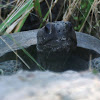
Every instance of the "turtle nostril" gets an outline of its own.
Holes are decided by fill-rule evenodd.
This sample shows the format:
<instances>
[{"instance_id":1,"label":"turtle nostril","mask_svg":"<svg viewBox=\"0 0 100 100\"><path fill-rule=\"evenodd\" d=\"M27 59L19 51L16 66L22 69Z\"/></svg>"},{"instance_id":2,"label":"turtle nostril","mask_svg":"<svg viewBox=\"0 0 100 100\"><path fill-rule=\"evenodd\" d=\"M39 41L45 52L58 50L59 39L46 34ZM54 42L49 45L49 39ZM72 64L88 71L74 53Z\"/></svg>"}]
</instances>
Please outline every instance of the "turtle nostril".
<instances>
[{"instance_id":1,"label":"turtle nostril","mask_svg":"<svg viewBox=\"0 0 100 100\"><path fill-rule=\"evenodd\" d=\"M65 41L67 39L63 37L62 40Z\"/></svg>"},{"instance_id":2,"label":"turtle nostril","mask_svg":"<svg viewBox=\"0 0 100 100\"><path fill-rule=\"evenodd\" d=\"M69 31L73 30L72 29L72 24L70 22L66 25L66 29Z\"/></svg>"},{"instance_id":3,"label":"turtle nostril","mask_svg":"<svg viewBox=\"0 0 100 100\"><path fill-rule=\"evenodd\" d=\"M69 24L68 27L69 25L69 30L72 30L72 24L70 22Z\"/></svg>"},{"instance_id":4,"label":"turtle nostril","mask_svg":"<svg viewBox=\"0 0 100 100\"><path fill-rule=\"evenodd\" d=\"M47 24L46 24L45 28L44 26L46 33L47 34L51 34L53 30L53 25L49 23Z\"/></svg>"},{"instance_id":5,"label":"turtle nostril","mask_svg":"<svg viewBox=\"0 0 100 100\"><path fill-rule=\"evenodd\" d=\"M45 29L46 33L50 32L51 26L52 25L48 24L45 26Z\"/></svg>"},{"instance_id":6,"label":"turtle nostril","mask_svg":"<svg viewBox=\"0 0 100 100\"><path fill-rule=\"evenodd\" d=\"M62 41L65 41L66 39L67 38L63 37L59 39Z\"/></svg>"}]
</instances>

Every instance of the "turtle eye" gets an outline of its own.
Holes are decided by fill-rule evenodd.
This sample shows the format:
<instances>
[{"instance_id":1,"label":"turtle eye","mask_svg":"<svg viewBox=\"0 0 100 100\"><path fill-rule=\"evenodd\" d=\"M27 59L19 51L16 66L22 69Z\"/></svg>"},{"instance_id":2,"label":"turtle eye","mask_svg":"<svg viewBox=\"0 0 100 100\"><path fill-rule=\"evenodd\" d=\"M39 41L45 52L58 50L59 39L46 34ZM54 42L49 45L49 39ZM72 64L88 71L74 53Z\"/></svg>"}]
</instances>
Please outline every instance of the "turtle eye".
<instances>
[{"instance_id":1,"label":"turtle eye","mask_svg":"<svg viewBox=\"0 0 100 100\"><path fill-rule=\"evenodd\" d=\"M51 28L51 24L46 24L45 29L46 33L49 33Z\"/></svg>"},{"instance_id":2,"label":"turtle eye","mask_svg":"<svg viewBox=\"0 0 100 100\"><path fill-rule=\"evenodd\" d=\"M69 31L73 30L72 29L72 25L69 21L68 26Z\"/></svg>"}]
</instances>

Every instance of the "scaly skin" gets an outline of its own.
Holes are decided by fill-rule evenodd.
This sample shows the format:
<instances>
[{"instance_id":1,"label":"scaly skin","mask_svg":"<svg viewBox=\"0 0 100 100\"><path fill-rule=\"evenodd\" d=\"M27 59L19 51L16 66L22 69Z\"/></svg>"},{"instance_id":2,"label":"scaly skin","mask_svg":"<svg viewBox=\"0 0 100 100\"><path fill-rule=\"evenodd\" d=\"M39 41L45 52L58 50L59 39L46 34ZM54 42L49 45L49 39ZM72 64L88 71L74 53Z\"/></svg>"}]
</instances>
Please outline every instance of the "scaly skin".
<instances>
[{"instance_id":1,"label":"scaly skin","mask_svg":"<svg viewBox=\"0 0 100 100\"><path fill-rule=\"evenodd\" d=\"M76 35L75 32L72 27L71 23L69 22L57 21L59 22L52 23L48 23L46 26L39 30L39 32L37 34L37 51L40 52L58 52L62 51L60 52L64 51L69 52L75 49L77 45Z\"/></svg>"},{"instance_id":2,"label":"scaly skin","mask_svg":"<svg viewBox=\"0 0 100 100\"><path fill-rule=\"evenodd\" d=\"M67 59L70 55L73 50L77 47L77 43L75 31L74 31L70 22L66 22L60 21L61 22L49 23L41 29L38 31L37 36L37 49L38 61L44 68L50 70L48 69L55 71L63 71L67 69L67 64L66 66Z\"/></svg>"}]
</instances>

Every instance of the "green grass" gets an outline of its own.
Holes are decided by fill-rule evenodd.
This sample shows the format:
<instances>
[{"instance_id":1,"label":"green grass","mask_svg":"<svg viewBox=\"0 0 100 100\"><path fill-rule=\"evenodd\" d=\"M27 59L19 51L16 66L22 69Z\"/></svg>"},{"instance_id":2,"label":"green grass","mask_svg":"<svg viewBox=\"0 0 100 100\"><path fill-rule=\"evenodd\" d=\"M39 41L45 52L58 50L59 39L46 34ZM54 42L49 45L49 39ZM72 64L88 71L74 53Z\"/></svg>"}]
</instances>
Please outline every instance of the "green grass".
<instances>
[{"instance_id":1,"label":"green grass","mask_svg":"<svg viewBox=\"0 0 100 100\"><path fill-rule=\"evenodd\" d=\"M100 10L99 5L100 7L100 2L95 0L71 0L74 2L68 3L69 2L71 1L68 1L67 3L66 9L65 13L67 13L63 15L67 15L63 17L64 21L66 18L67 22L69 20L70 22L71 20L74 25L74 29L77 31L83 32L91 34L95 36L97 36L97 33L100 33L99 29L100 25L99 21L100 17ZM99 28L98 31L97 28ZM99 36L98 37L99 39Z\"/></svg>"},{"instance_id":2,"label":"green grass","mask_svg":"<svg viewBox=\"0 0 100 100\"><path fill-rule=\"evenodd\" d=\"M88 18L90 13L92 9L91 10L92 6L92 5L94 1L95 0L89 0L85 1L87 0L82 0L81 4L79 5L81 6L76 8L79 10L80 14L79 16L75 16L74 19L75 20L80 22L80 24L76 27L74 28L78 31L82 31L83 28L86 22L87 21L88 22L89 25L89 22L87 20L87 18Z\"/></svg>"},{"instance_id":3,"label":"green grass","mask_svg":"<svg viewBox=\"0 0 100 100\"><path fill-rule=\"evenodd\" d=\"M6 19L0 24L0 34L5 33L5 34L10 33L6 31L6 28L9 28L12 24L13 26L11 27L15 26L13 25L16 21L16 24L15 25L19 23L19 21L27 16L28 13L29 15L29 13L33 8L33 0L24 0L26 1L22 2L17 6L16 6Z\"/></svg>"}]
</instances>

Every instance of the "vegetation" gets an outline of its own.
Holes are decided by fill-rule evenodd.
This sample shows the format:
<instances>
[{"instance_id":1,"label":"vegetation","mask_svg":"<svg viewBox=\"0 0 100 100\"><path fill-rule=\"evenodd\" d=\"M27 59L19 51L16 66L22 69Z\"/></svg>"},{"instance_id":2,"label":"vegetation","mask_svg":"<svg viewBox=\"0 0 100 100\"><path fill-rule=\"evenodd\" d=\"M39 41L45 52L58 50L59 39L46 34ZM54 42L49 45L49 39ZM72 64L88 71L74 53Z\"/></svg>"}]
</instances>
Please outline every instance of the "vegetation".
<instances>
[{"instance_id":1,"label":"vegetation","mask_svg":"<svg viewBox=\"0 0 100 100\"><path fill-rule=\"evenodd\" d=\"M41 22L41 24L50 20L50 15L52 18L52 11L53 9L60 0L51 0L51 1L51 4L49 5L48 1L50 1L50 0L18 0L1 0L0 11L0 20L3 22L0 25L0 32L1 34L5 33L17 32L21 31L21 29L30 13L33 13L33 9L34 10L37 12L34 14L40 18ZM61 8L63 12L62 19L62 20L67 21L71 21L74 25L74 29L78 31L83 31L87 33L89 33L94 35L99 36L99 34L95 34L98 33L100 29L98 29L100 25L100 9L99 4L100 6L100 1L98 0L62 0L63 2L63 4ZM47 4L49 8L49 9L45 15L46 16L42 16L42 12L40 6L43 1L45 1ZM11 12L7 13L9 15L2 15L3 11L5 13L8 8L9 8ZM2 9L6 9L2 11ZM61 14L60 12L59 10L59 14ZM92 33L96 33L94 34ZM57 21L57 18L56 19Z\"/></svg>"}]
</instances>

